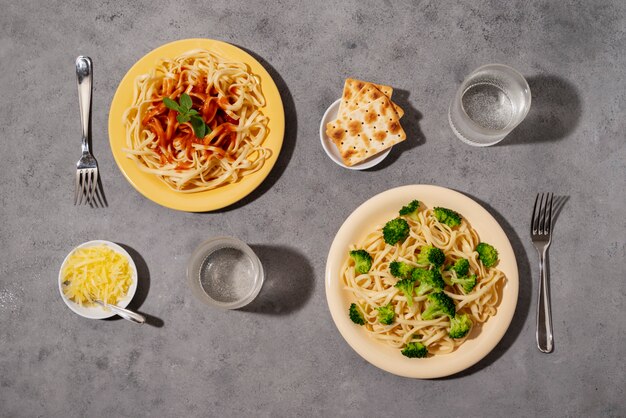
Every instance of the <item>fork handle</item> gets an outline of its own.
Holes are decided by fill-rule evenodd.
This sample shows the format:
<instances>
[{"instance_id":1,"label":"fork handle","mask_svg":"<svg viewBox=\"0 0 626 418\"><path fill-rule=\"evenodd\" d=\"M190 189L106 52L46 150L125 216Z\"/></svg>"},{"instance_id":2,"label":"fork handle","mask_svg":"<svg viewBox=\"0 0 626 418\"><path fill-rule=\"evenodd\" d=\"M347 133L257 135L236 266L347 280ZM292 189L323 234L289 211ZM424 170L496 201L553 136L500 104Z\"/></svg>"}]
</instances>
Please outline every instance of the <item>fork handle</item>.
<instances>
[{"instance_id":1,"label":"fork handle","mask_svg":"<svg viewBox=\"0 0 626 418\"><path fill-rule=\"evenodd\" d=\"M108 304L103 302L99 300L95 300L96 303L110 310L119 316L129 321L139 324L145 323L146 318L142 315L133 311L114 305Z\"/></svg>"},{"instance_id":2,"label":"fork handle","mask_svg":"<svg viewBox=\"0 0 626 418\"><path fill-rule=\"evenodd\" d=\"M80 112L81 116L82 138L82 153L89 152L88 136L89 134L89 118L91 107L92 83L92 62L89 57L79 56L76 60L76 70L79 99Z\"/></svg>"},{"instance_id":3,"label":"fork handle","mask_svg":"<svg viewBox=\"0 0 626 418\"><path fill-rule=\"evenodd\" d=\"M113 305L108 305L106 306L119 316L125 319L138 324L143 324L145 321L145 317L142 315L132 311Z\"/></svg>"},{"instance_id":4,"label":"fork handle","mask_svg":"<svg viewBox=\"0 0 626 418\"><path fill-rule=\"evenodd\" d=\"M540 272L539 293L537 308L537 322L536 335L537 345L540 351L546 353L551 353L553 350L553 338L550 297L548 282L548 272L545 266L546 250L539 252L539 268Z\"/></svg>"}]
</instances>

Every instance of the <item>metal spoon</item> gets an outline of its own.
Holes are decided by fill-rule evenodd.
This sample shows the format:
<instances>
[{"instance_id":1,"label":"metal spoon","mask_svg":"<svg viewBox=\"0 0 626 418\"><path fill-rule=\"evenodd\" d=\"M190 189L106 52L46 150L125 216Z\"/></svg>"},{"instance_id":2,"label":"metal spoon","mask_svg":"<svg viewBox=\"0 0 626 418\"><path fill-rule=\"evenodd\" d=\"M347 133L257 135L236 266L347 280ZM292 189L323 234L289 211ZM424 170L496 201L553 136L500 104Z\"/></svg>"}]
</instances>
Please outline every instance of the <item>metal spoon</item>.
<instances>
[{"instance_id":1,"label":"metal spoon","mask_svg":"<svg viewBox=\"0 0 626 418\"><path fill-rule=\"evenodd\" d=\"M140 314L124 308L114 305L108 304L96 299L94 302L100 305L105 308L109 309L119 316L129 321L139 324L143 324L145 321L145 317Z\"/></svg>"}]
</instances>

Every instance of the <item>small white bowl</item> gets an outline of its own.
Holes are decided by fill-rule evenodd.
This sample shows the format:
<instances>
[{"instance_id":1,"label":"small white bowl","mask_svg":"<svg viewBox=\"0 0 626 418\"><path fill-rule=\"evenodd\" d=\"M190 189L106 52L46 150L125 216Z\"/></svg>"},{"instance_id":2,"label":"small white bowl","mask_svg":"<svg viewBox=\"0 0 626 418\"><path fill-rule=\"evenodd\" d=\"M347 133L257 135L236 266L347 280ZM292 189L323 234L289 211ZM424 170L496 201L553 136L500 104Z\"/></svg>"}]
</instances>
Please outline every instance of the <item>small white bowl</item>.
<instances>
[{"instance_id":1,"label":"small white bowl","mask_svg":"<svg viewBox=\"0 0 626 418\"><path fill-rule=\"evenodd\" d=\"M88 307L79 305L67 298L62 289L62 272L71 254L77 250L83 248L104 245L109 247L118 253L124 256L128 261L131 269L132 281L126 296L117 303L118 307L126 308L134 296L137 288L137 271L136 266L131 256L120 246L112 242L104 240L93 240L82 244L73 249L66 257L63 262L60 269L58 279L58 286L61 297L67 306L75 313L86 318L95 319L105 319L117 315L111 311L108 311L98 305Z\"/></svg>"},{"instance_id":2,"label":"small white bowl","mask_svg":"<svg viewBox=\"0 0 626 418\"><path fill-rule=\"evenodd\" d=\"M320 126L320 137L322 146L329 157L337 164L345 168L353 170L362 170L370 168L378 164L385 159L391 150L391 147L353 166L348 166L344 164L340 154L334 143L330 140L326 134L326 127L328 123L335 119L336 119L341 101L341 98L332 103L324 114Z\"/></svg>"}]
</instances>

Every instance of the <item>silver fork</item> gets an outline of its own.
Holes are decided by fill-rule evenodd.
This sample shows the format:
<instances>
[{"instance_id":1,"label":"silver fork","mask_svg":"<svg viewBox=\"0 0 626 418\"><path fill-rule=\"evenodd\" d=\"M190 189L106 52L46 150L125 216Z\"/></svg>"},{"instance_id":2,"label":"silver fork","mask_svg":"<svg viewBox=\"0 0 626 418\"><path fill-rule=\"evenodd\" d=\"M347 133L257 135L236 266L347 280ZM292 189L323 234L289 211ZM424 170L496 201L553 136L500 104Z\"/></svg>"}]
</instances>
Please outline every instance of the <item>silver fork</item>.
<instances>
[{"instance_id":1,"label":"silver fork","mask_svg":"<svg viewBox=\"0 0 626 418\"><path fill-rule=\"evenodd\" d=\"M553 194L549 193L544 194L542 193L537 195L533 211L531 223L531 235L532 241L539 255L539 266L540 274L538 304L537 305L537 324L536 335L537 345L540 351L546 353L552 352L553 348L553 339L550 297L548 282L548 272L545 265L545 260L552 236L552 220Z\"/></svg>"},{"instance_id":2,"label":"silver fork","mask_svg":"<svg viewBox=\"0 0 626 418\"><path fill-rule=\"evenodd\" d=\"M84 204L90 204L97 207L96 197L98 185L98 170L97 161L90 152L88 140L89 136L89 120L91 104L92 84L92 62L89 57L79 56L76 60L76 69L82 132L82 155L77 164L75 187L75 205L82 203L85 197Z\"/></svg>"}]
</instances>

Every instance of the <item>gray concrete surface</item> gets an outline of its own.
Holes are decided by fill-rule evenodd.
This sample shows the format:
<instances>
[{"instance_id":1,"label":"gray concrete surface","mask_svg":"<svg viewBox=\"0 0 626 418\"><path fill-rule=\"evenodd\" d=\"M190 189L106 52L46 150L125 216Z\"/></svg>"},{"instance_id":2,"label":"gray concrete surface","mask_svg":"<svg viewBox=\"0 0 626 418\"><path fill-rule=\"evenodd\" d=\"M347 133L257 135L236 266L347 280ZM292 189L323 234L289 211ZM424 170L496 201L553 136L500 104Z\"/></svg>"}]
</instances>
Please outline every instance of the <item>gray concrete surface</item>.
<instances>
[{"instance_id":1,"label":"gray concrete surface","mask_svg":"<svg viewBox=\"0 0 626 418\"><path fill-rule=\"evenodd\" d=\"M92 417L189 416L485 416L626 416L625 368L625 144L626 7L623 1L407 2L312 2L215 1L47 2L2 0L0 22L0 137L2 141L0 250L0 416ZM435 184L462 191L483 204L505 228L517 254L522 287L514 320L502 343L480 363L455 377L431 381L398 378L369 365L351 350L333 326L326 304L323 281L327 251L340 224L362 201L386 189L411 183ZM247 199L220 212L195 214L172 211L156 205L136 192L117 169L108 143L107 114L116 86L133 63L150 50L169 41L193 37L216 38L242 46L260 56L280 86L288 121L284 148L278 163L265 183ZM397 102L407 110L403 121L409 140L395 148L383 165L366 172L345 171L325 156L318 139L319 122L327 106L340 95L343 79L349 76L389 83L397 89ZM56 280L60 263L74 245L92 239L108 239L127 246L139 264L142 282L134 307L151 316L151 325L140 327L121 320L96 321L80 318L67 309L58 295ZM534 101L527 120L499 146L479 150L462 144L452 134L445 115L450 98L465 74L487 62L507 63L529 78ZM233 235L254 245L268 271L268 281L255 305L241 311L223 312L207 308L195 300L184 282L185 262L199 242L218 234ZM534 195L541 190L568 197L557 219L551 258L555 353L547 355L538 352L534 339L538 261L527 232ZM93 150L99 162L109 207L101 210L73 206L73 169L79 154L79 119L73 62L82 53L94 59Z\"/></svg>"}]
</instances>

